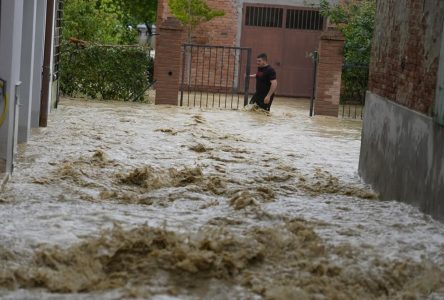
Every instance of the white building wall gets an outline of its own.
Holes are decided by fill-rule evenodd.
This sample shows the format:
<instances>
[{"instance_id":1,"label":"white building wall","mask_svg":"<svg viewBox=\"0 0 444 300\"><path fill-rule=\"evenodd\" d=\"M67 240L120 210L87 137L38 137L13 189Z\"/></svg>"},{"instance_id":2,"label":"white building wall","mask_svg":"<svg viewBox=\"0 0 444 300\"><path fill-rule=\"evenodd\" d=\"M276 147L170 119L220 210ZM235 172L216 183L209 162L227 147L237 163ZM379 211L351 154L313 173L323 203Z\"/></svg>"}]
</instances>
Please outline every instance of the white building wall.
<instances>
[{"instance_id":1,"label":"white building wall","mask_svg":"<svg viewBox=\"0 0 444 300\"><path fill-rule=\"evenodd\" d=\"M20 80L20 69L22 33L23 5L23 0L1 0L0 36L0 78L7 80L7 93L10 99L8 107L7 119L0 129L0 172L12 173L13 167L13 160L17 138L16 134L17 130L16 105L15 101L16 93L15 94L16 86Z\"/></svg>"},{"instance_id":2,"label":"white building wall","mask_svg":"<svg viewBox=\"0 0 444 300\"><path fill-rule=\"evenodd\" d=\"M26 0L24 3L23 17L22 40L21 67L21 75L20 80L22 81L20 103L19 118L18 143L28 142L30 132L30 127L32 95L34 72L34 55L36 10L36 0Z\"/></svg>"},{"instance_id":3,"label":"white building wall","mask_svg":"<svg viewBox=\"0 0 444 300\"><path fill-rule=\"evenodd\" d=\"M31 122L31 128L39 128L40 103L42 80L43 63L44 47L45 29L46 21L46 10L47 0L37 0L36 15L35 35L34 56L34 66L33 71L34 73L32 93Z\"/></svg>"}]
</instances>

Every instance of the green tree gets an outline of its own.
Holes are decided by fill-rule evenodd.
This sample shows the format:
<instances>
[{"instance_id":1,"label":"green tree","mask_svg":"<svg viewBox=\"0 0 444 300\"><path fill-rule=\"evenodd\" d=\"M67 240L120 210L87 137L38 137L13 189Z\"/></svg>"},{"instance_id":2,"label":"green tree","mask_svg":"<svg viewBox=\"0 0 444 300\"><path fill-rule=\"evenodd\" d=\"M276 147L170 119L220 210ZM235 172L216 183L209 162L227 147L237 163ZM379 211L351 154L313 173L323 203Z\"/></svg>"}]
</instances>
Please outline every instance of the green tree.
<instances>
[{"instance_id":1,"label":"green tree","mask_svg":"<svg viewBox=\"0 0 444 300\"><path fill-rule=\"evenodd\" d=\"M215 10L209 7L205 0L168 0L168 4L173 15L186 26L188 34L188 42L192 41L191 40L191 35L197 26L204 22L209 21L216 17L223 16L224 12L220 10Z\"/></svg>"},{"instance_id":2,"label":"green tree","mask_svg":"<svg viewBox=\"0 0 444 300\"><path fill-rule=\"evenodd\" d=\"M135 23L154 23L156 19L157 5L157 0L114 0L120 3L120 6L129 20Z\"/></svg>"},{"instance_id":3,"label":"green tree","mask_svg":"<svg viewBox=\"0 0 444 300\"><path fill-rule=\"evenodd\" d=\"M156 18L157 6L157 0L98 0L99 6L103 8L107 12L118 15L120 20L122 24L131 25L136 25L142 23L154 23Z\"/></svg>"},{"instance_id":4,"label":"green tree","mask_svg":"<svg viewBox=\"0 0 444 300\"><path fill-rule=\"evenodd\" d=\"M374 28L374 22L376 6L376 0L348 0L341 4L332 5L326 0L321 0L321 13L325 16L329 17L330 22L336 25L337 27L345 37L344 54L345 65L342 74L342 87L340 100L342 104L354 102L364 103L365 93L368 87L368 67L370 63L371 47Z\"/></svg>"},{"instance_id":5,"label":"green tree","mask_svg":"<svg viewBox=\"0 0 444 300\"><path fill-rule=\"evenodd\" d=\"M341 31L345 38L344 58L347 64L355 64L368 65L370 61L371 45L374 28L374 22L376 6L376 0L349 0L342 4L330 5L327 0L321 0L321 13L325 16L329 17L331 22L337 25L337 28Z\"/></svg>"},{"instance_id":6,"label":"green tree","mask_svg":"<svg viewBox=\"0 0 444 300\"><path fill-rule=\"evenodd\" d=\"M138 23L151 23L155 22L157 4L156 0L65 0L63 36L65 40L74 37L82 40L100 43L111 44L131 44L136 42L137 32L135 28Z\"/></svg>"},{"instance_id":7,"label":"green tree","mask_svg":"<svg viewBox=\"0 0 444 300\"><path fill-rule=\"evenodd\" d=\"M72 37L87 41L103 43L117 43L119 31L122 27L116 14L107 12L98 8L96 0L65 0L64 14L63 35L65 41Z\"/></svg>"}]
</instances>

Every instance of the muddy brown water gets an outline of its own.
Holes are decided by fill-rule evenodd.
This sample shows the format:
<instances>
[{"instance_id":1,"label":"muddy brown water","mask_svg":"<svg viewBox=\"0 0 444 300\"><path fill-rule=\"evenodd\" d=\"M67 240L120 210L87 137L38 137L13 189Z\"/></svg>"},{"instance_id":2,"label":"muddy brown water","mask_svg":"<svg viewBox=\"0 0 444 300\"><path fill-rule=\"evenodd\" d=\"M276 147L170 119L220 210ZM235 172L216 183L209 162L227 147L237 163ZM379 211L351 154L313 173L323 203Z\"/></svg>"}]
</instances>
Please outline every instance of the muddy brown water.
<instances>
[{"instance_id":1,"label":"muddy brown water","mask_svg":"<svg viewBox=\"0 0 444 300\"><path fill-rule=\"evenodd\" d=\"M308 103L302 100L276 99L271 115L253 111L202 110L197 108L157 107L149 105L63 99L59 109L52 114L48 128L35 130L29 144L20 147L16 171L0 198L0 298L5 299L389 299L444 299L444 226L410 206L397 202L382 202L359 178L357 171L360 144L361 122L320 117L308 118Z\"/></svg>"}]
</instances>

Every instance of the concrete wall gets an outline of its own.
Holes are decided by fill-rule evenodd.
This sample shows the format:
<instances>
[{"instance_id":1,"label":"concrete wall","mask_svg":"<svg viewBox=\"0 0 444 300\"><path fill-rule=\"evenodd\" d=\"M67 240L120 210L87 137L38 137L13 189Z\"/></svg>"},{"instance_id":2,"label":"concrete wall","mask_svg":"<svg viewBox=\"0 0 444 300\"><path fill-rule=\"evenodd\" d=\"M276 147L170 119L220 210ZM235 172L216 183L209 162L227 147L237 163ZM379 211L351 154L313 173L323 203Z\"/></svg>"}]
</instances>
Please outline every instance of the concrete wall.
<instances>
[{"instance_id":1,"label":"concrete wall","mask_svg":"<svg viewBox=\"0 0 444 300\"><path fill-rule=\"evenodd\" d=\"M403 106L372 93L367 93L359 168L360 174L364 180L372 185L381 195L383 200L397 200L417 206L423 211L439 219L444 221L444 128L435 123L431 117L413 111Z\"/></svg>"},{"instance_id":2,"label":"concrete wall","mask_svg":"<svg viewBox=\"0 0 444 300\"><path fill-rule=\"evenodd\" d=\"M382 96L414 110L431 115L435 96L441 40L441 33L443 29L444 17L444 0L379 0L377 4L377 11L374 40L371 60L369 89L374 93Z\"/></svg>"}]
</instances>

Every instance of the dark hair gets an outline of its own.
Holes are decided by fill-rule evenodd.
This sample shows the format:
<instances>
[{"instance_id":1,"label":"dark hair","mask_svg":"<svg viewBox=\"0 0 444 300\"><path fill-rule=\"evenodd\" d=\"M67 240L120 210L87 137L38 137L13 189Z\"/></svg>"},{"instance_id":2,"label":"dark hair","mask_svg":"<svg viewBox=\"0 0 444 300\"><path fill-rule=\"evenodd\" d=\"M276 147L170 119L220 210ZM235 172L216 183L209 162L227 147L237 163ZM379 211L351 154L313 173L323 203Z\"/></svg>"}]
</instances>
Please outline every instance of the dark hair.
<instances>
[{"instance_id":1,"label":"dark hair","mask_svg":"<svg viewBox=\"0 0 444 300\"><path fill-rule=\"evenodd\" d=\"M267 54L266 53L262 53L258 55L257 58L259 59L263 59L265 61L269 60L268 59Z\"/></svg>"}]
</instances>

